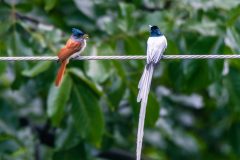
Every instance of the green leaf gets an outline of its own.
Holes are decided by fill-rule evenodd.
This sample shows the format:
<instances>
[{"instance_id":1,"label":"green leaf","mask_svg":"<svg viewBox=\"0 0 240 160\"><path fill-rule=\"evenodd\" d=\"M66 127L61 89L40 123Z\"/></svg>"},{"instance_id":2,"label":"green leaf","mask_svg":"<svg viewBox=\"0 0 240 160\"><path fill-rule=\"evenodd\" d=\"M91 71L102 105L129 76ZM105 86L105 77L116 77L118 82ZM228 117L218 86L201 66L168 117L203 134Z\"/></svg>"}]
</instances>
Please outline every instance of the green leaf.
<instances>
[{"instance_id":1,"label":"green leaf","mask_svg":"<svg viewBox=\"0 0 240 160\"><path fill-rule=\"evenodd\" d=\"M102 61L90 61L88 62L87 71L87 75L92 78L95 82L101 83L105 81L109 76L111 73L111 69L112 69L109 65L109 63L106 63Z\"/></svg>"},{"instance_id":2,"label":"green leaf","mask_svg":"<svg viewBox=\"0 0 240 160\"><path fill-rule=\"evenodd\" d=\"M71 109L74 120L74 124L75 124L77 130L82 137L87 139L93 144L97 146L99 146L100 145L104 127L104 124L102 112L100 108L98 100L100 94L101 95L102 94L99 90L95 84L88 80L80 70L76 68L71 68L69 72L73 74L74 84L73 97L72 95L73 100L73 104ZM75 85L78 84L80 85Z\"/></svg>"},{"instance_id":3,"label":"green leaf","mask_svg":"<svg viewBox=\"0 0 240 160\"><path fill-rule=\"evenodd\" d=\"M223 9L231 11L231 9L232 9L240 4L240 1L231 0L225 1L220 1L217 0L213 1L212 7L213 6L215 6L221 9Z\"/></svg>"},{"instance_id":4,"label":"green leaf","mask_svg":"<svg viewBox=\"0 0 240 160\"><path fill-rule=\"evenodd\" d=\"M228 133L229 135L229 139L231 143L231 146L234 152L239 158L240 154L240 140L239 136L240 132L240 128L239 121L238 121L234 123L228 132L230 133Z\"/></svg>"},{"instance_id":5,"label":"green leaf","mask_svg":"<svg viewBox=\"0 0 240 160\"><path fill-rule=\"evenodd\" d=\"M183 64L183 76L184 81L180 82L182 83L186 90L198 90L202 89L206 87L211 83L210 78L208 65L206 61L197 61L191 60L189 61L185 61L181 64Z\"/></svg>"},{"instance_id":6,"label":"green leaf","mask_svg":"<svg viewBox=\"0 0 240 160\"><path fill-rule=\"evenodd\" d=\"M160 105L157 100L153 93L151 92L150 91L149 95L146 111L146 121L145 119L146 126L153 127L158 119L159 119L160 109ZM140 104L139 105L140 107Z\"/></svg>"},{"instance_id":7,"label":"green leaf","mask_svg":"<svg viewBox=\"0 0 240 160\"><path fill-rule=\"evenodd\" d=\"M47 102L47 113L48 115L51 119L53 124L57 126L61 121L62 117L63 119L65 107L67 106L66 104L69 98L71 90L72 85L72 81L67 73L66 75L65 73L62 83L59 87L52 85L49 92Z\"/></svg>"},{"instance_id":8,"label":"green leaf","mask_svg":"<svg viewBox=\"0 0 240 160\"><path fill-rule=\"evenodd\" d=\"M86 85L82 84L81 84L77 86L74 86L73 95L73 103L71 108L71 112L73 116L76 129L82 137L87 139L88 140L93 144L99 147L101 143L101 139L103 134L104 129L104 125L103 114L100 108L98 101L96 97L89 89Z\"/></svg>"},{"instance_id":9,"label":"green leaf","mask_svg":"<svg viewBox=\"0 0 240 160\"><path fill-rule=\"evenodd\" d=\"M179 50L177 46L177 43L170 39L169 38L167 44L168 42L168 46L172 46L168 48L167 49L166 51L171 54L179 54Z\"/></svg>"},{"instance_id":10,"label":"green leaf","mask_svg":"<svg viewBox=\"0 0 240 160\"><path fill-rule=\"evenodd\" d=\"M90 61L88 64L87 71L87 75L92 78L95 82L99 83L103 83L105 81L110 77L113 72L113 68L111 62L111 61L106 62L102 61Z\"/></svg>"},{"instance_id":11,"label":"green leaf","mask_svg":"<svg viewBox=\"0 0 240 160\"><path fill-rule=\"evenodd\" d=\"M127 79L126 72L125 71L122 63L115 61L113 61L114 68L116 72L122 79L122 80Z\"/></svg>"},{"instance_id":12,"label":"green leaf","mask_svg":"<svg viewBox=\"0 0 240 160\"><path fill-rule=\"evenodd\" d=\"M112 66L111 61L87 61L89 62L85 63L86 72L87 76L89 76L93 81L98 83L102 83L106 80L107 80L109 76L110 76L113 71L113 70ZM105 45L103 44L98 46L91 46L91 49L88 51L92 53L91 55L95 56L96 55L106 55L113 54L113 50L111 49L109 45Z\"/></svg>"},{"instance_id":13,"label":"green leaf","mask_svg":"<svg viewBox=\"0 0 240 160\"><path fill-rule=\"evenodd\" d=\"M240 45L239 47L240 42L240 38L239 34L235 28L231 27L227 29L227 35L225 37L225 42L227 46L228 46L234 51L238 53L240 50Z\"/></svg>"},{"instance_id":14,"label":"green leaf","mask_svg":"<svg viewBox=\"0 0 240 160\"><path fill-rule=\"evenodd\" d=\"M20 146L24 146L24 145L21 140L18 139L15 135L7 133L0 133L0 142L9 141L11 140L15 142Z\"/></svg>"},{"instance_id":15,"label":"green leaf","mask_svg":"<svg viewBox=\"0 0 240 160\"><path fill-rule=\"evenodd\" d=\"M133 115L134 121L137 125L138 123L138 121L140 109L140 103L137 103L137 97L136 99L137 93L137 89L133 89L131 90L130 91L129 102L131 106L133 111Z\"/></svg>"},{"instance_id":16,"label":"green leaf","mask_svg":"<svg viewBox=\"0 0 240 160\"><path fill-rule=\"evenodd\" d=\"M34 77L47 70L48 70L52 63L49 61L45 61L43 62L39 62L38 64L31 68L32 69L22 71L22 75L26 76L27 77Z\"/></svg>"},{"instance_id":17,"label":"green leaf","mask_svg":"<svg viewBox=\"0 0 240 160\"><path fill-rule=\"evenodd\" d=\"M5 41L0 39L0 55L3 56L7 56L7 48L5 47L7 47L5 43Z\"/></svg>"},{"instance_id":18,"label":"green leaf","mask_svg":"<svg viewBox=\"0 0 240 160\"><path fill-rule=\"evenodd\" d=\"M58 0L45 0L45 5L44 9L47 11L48 11L52 10L55 6L57 4Z\"/></svg>"},{"instance_id":19,"label":"green leaf","mask_svg":"<svg viewBox=\"0 0 240 160\"><path fill-rule=\"evenodd\" d=\"M75 159L82 160L86 160L87 158L85 148L83 143L82 143L77 146L73 147L70 149L66 150L62 150L58 151L53 154L53 160L77 160Z\"/></svg>"},{"instance_id":20,"label":"green leaf","mask_svg":"<svg viewBox=\"0 0 240 160\"><path fill-rule=\"evenodd\" d=\"M2 36L7 33L7 32L9 29L11 25L11 21L3 21L5 22L1 23L0 28L0 35Z\"/></svg>"},{"instance_id":21,"label":"green leaf","mask_svg":"<svg viewBox=\"0 0 240 160\"><path fill-rule=\"evenodd\" d=\"M78 132L77 133L74 124L72 115L69 115L67 118L66 122L66 126L65 128L61 128L60 133L62 134L57 134L56 140L55 142L56 146L56 150L58 151L63 150L68 150L76 146L80 143L81 138Z\"/></svg>"},{"instance_id":22,"label":"green leaf","mask_svg":"<svg viewBox=\"0 0 240 160\"><path fill-rule=\"evenodd\" d=\"M92 1L87 0L83 0L79 1L80 0L74 0L75 3L77 8L83 13L89 17L93 19L95 18L94 6L94 2Z\"/></svg>"},{"instance_id":23,"label":"green leaf","mask_svg":"<svg viewBox=\"0 0 240 160\"><path fill-rule=\"evenodd\" d=\"M217 26L217 22L211 21L213 20L209 20L205 18L200 22L198 21L188 25L187 28L188 31L194 31L200 33L201 35L208 36L216 36L220 32L218 27Z\"/></svg>"},{"instance_id":24,"label":"green leaf","mask_svg":"<svg viewBox=\"0 0 240 160\"><path fill-rule=\"evenodd\" d=\"M47 45L48 41L46 41L43 35L44 34L32 32L31 34L32 38L34 38L35 41L38 41L41 46L41 47L45 48ZM51 37L52 42L54 37L59 37L59 35L55 35ZM50 34L49 32L48 34Z\"/></svg>"},{"instance_id":25,"label":"green leaf","mask_svg":"<svg viewBox=\"0 0 240 160\"><path fill-rule=\"evenodd\" d=\"M119 6L120 8L119 13L121 17L129 17L129 19L132 15L132 11L133 12L135 8L134 5L127 3L120 3Z\"/></svg>"},{"instance_id":26,"label":"green leaf","mask_svg":"<svg viewBox=\"0 0 240 160\"><path fill-rule=\"evenodd\" d=\"M7 64L3 62L1 63L0 64L0 74L4 73L6 71L7 65Z\"/></svg>"},{"instance_id":27,"label":"green leaf","mask_svg":"<svg viewBox=\"0 0 240 160\"><path fill-rule=\"evenodd\" d=\"M28 150L26 149L28 148L22 147L12 153L12 157L17 159L18 158L23 156L27 154Z\"/></svg>"},{"instance_id":28,"label":"green leaf","mask_svg":"<svg viewBox=\"0 0 240 160\"><path fill-rule=\"evenodd\" d=\"M229 26L233 26L235 22L236 22L240 15L240 6L237 6L237 7L233 9L230 13L230 17L228 21L225 23Z\"/></svg>"},{"instance_id":29,"label":"green leaf","mask_svg":"<svg viewBox=\"0 0 240 160\"><path fill-rule=\"evenodd\" d=\"M13 53L14 51L13 55L23 56L24 55L33 55L33 51L32 48L29 48L26 43L26 38L25 40L23 34L17 31L16 30L13 34L12 41L9 42L14 44L12 44Z\"/></svg>"},{"instance_id":30,"label":"green leaf","mask_svg":"<svg viewBox=\"0 0 240 160\"><path fill-rule=\"evenodd\" d=\"M110 102L115 109L119 106L119 104L121 101L126 90L126 87L124 83L120 78L116 77L114 77L113 81L112 79L109 85L105 90L108 98Z\"/></svg>"},{"instance_id":31,"label":"green leaf","mask_svg":"<svg viewBox=\"0 0 240 160\"><path fill-rule=\"evenodd\" d=\"M163 14L160 12L153 12L149 13L146 13L143 18L144 18L143 21L145 23L143 27L145 31L150 28L147 27L149 26L147 25L156 25L160 27L162 28L164 28L160 26L162 26L166 25L166 21L164 19L164 14ZM166 28L165 26L164 29ZM169 25L168 27L170 27Z\"/></svg>"},{"instance_id":32,"label":"green leaf","mask_svg":"<svg viewBox=\"0 0 240 160\"><path fill-rule=\"evenodd\" d=\"M132 28L130 27L134 26L135 22L135 18L133 18L133 13L135 9L135 6L131 4L127 3L120 3L119 6L119 17L122 18L118 20L118 27L124 31L127 32L129 28Z\"/></svg>"},{"instance_id":33,"label":"green leaf","mask_svg":"<svg viewBox=\"0 0 240 160\"><path fill-rule=\"evenodd\" d=\"M235 0L221 1L218 0L206 1L205 0L195 1L188 0L183 3L184 5L186 5L190 4L191 6L194 10L198 10L202 9L206 11L212 9L216 8L224 10L230 10L236 6L239 5L240 2ZM186 7L191 7L189 6L188 6ZM186 4L184 4L185 2Z\"/></svg>"},{"instance_id":34,"label":"green leaf","mask_svg":"<svg viewBox=\"0 0 240 160\"><path fill-rule=\"evenodd\" d=\"M33 4L32 4L28 2L23 2L22 0L22 2L18 4L14 7L18 8L16 9L22 13L23 12L27 13L25 12L32 12L30 11L34 8ZM36 4L38 2L34 1L32 3Z\"/></svg>"},{"instance_id":35,"label":"green leaf","mask_svg":"<svg viewBox=\"0 0 240 160\"><path fill-rule=\"evenodd\" d=\"M125 46L125 50L126 54L133 55L138 55L145 52L145 48L146 46L143 47L140 42L138 38L136 37L127 37L124 42Z\"/></svg>"},{"instance_id":36,"label":"green leaf","mask_svg":"<svg viewBox=\"0 0 240 160\"><path fill-rule=\"evenodd\" d=\"M73 74L75 76L85 83L86 86L87 84L89 88L98 95L100 95L98 96L102 95L102 92L99 86L98 86L94 83L89 80L84 74L82 71L76 68L70 68L69 71L69 73Z\"/></svg>"},{"instance_id":37,"label":"green leaf","mask_svg":"<svg viewBox=\"0 0 240 160\"><path fill-rule=\"evenodd\" d=\"M73 116L74 120L74 123L77 130L80 133L81 137L86 138L87 135L89 131L88 130L89 126L91 125L90 123L90 119L91 115L88 115L87 107L84 103L80 93L79 93L78 89L74 88L73 91L74 92L73 99L73 104L71 108L71 112Z\"/></svg>"},{"instance_id":38,"label":"green leaf","mask_svg":"<svg viewBox=\"0 0 240 160\"><path fill-rule=\"evenodd\" d=\"M199 61L193 60L186 60L179 63L175 62L170 63L168 67L168 72L173 85L178 89L182 91L190 92L197 91L204 89L210 85L214 80L218 80L221 76L221 74L223 66L223 61L219 60L217 61L207 60L209 61L203 60L197 60Z\"/></svg>"},{"instance_id":39,"label":"green leaf","mask_svg":"<svg viewBox=\"0 0 240 160\"><path fill-rule=\"evenodd\" d=\"M26 79L23 78L26 78L22 76L21 73L22 71L26 66L27 65L26 62L17 62L19 63L14 63L14 71L15 77L13 83L11 85L12 89L17 89L21 87L21 85L25 84L26 83Z\"/></svg>"},{"instance_id":40,"label":"green leaf","mask_svg":"<svg viewBox=\"0 0 240 160\"><path fill-rule=\"evenodd\" d=\"M234 112L239 113L240 113L240 106L239 108L240 101L239 97L240 91L240 72L234 68L231 68L229 73L227 77L224 81L225 84L228 90L230 101L230 107L232 107Z\"/></svg>"}]
</instances>

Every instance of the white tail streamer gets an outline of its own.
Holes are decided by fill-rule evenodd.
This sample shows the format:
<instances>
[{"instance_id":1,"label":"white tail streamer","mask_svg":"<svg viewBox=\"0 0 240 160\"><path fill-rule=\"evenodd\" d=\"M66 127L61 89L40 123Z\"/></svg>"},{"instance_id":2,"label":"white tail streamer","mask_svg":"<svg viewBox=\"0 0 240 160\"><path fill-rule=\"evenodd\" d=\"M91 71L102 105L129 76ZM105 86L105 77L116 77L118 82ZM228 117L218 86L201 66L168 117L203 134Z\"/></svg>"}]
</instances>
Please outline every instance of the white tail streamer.
<instances>
[{"instance_id":1,"label":"white tail streamer","mask_svg":"<svg viewBox=\"0 0 240 160\"><path fill-rule=\"evenodd\" d=\"M137 160L140 160L141 158L142 143L143 139L144 131L144 126L146 111L148 96L150 89L152 77L154 69L154 64L147 64L145 67L143 74L141 78L138 86L139 90L138 97L137 96L137 101L140 102L141 100L141 105L139 117L138 131L137 136L137 148L136 150Z\"/></svg>"}]
</instances>

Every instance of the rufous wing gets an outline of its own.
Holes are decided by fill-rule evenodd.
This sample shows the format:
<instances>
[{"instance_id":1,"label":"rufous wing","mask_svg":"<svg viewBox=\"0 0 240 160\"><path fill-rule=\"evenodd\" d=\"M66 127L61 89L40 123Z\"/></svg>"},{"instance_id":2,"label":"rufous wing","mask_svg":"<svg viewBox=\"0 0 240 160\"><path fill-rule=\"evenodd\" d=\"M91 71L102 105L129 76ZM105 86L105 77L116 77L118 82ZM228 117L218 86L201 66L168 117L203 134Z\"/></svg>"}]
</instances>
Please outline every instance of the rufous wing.
<instances>
[{"instance_id":1,"label":"rufous wing","mask_svg":"<svg viewBox=\"0 0 240 160\"><path fill-rule=\"evenodd\" d=\"M66 44L64 48L63 48L59 51L58 56L59 60L61 61L65 60L75 53L79 51L80 51L82 44L81 46L81 42L75 41L71 39L69 39Z\"/></svg>"}]
</instances>

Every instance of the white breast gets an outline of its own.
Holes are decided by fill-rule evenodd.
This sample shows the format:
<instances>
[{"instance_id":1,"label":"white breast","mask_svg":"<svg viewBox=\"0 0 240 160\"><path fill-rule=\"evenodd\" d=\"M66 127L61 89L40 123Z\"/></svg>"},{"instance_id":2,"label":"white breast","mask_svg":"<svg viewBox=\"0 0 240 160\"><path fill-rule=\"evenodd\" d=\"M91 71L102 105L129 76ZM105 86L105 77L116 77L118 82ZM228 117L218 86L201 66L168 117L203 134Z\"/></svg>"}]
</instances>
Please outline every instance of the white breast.
<instances>
[{"instance_id":1,"label":"white breast","mask_svg":"<svg viewBox=\"0 0 240 160\"><path fill-rule=\"evenodd\" d=\"M80 50L72 55L71 54L71 58L74 58L80 55L85 48L87 44L86 41L86 39L83 39L81 42L82 46Z\"/></svg>"},{"instance_id":2,"label":"white breast","mask_svg":"<svg viewBox=\"0 0 240 160\"><path fill-rule=\"evenodd\" d=\"M159 37L149 37L148 41L147 42L147 63L153 62L156 63L159 61L164 51L167 46L167 41L165 37L166 36L161 36Z\"/></svg>"}]
</instances>

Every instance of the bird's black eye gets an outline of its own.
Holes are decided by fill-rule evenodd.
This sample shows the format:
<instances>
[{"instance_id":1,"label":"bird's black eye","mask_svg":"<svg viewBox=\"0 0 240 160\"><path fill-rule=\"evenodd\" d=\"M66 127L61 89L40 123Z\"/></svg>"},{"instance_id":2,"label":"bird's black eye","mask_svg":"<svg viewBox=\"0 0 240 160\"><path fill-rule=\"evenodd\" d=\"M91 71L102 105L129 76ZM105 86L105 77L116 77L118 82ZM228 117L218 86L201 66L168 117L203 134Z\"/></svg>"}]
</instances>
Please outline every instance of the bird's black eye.
<instances>
[{"instance_id":1,"label":"bird's black eye","mask_svg":"<svg viewBox=\"0 0 240 160\"><path fill-rule=\"evenodd\" d=\"M152 26L151 29L154 30L158 29L158 27L156 26Z\"/></svg>"},{"instance_id":2,"label":"bird's black eye","mask_svg":"<svg viewBox=\"0 0 240 160\"><path fill-rule=\"evenodd\" d=\"M81 37L82 35L83 37L83 33L78 33L77 36Z\"/></svg>"}]
</instances>

